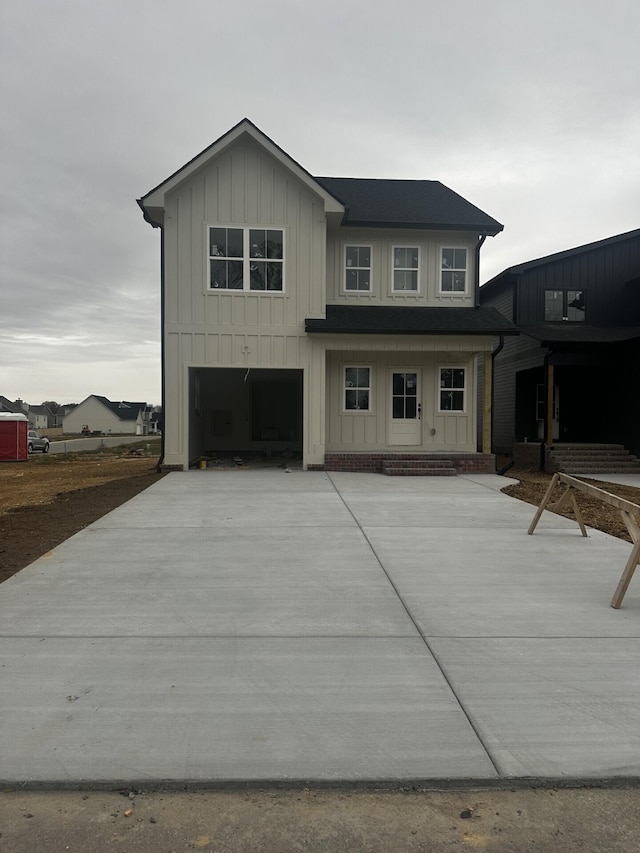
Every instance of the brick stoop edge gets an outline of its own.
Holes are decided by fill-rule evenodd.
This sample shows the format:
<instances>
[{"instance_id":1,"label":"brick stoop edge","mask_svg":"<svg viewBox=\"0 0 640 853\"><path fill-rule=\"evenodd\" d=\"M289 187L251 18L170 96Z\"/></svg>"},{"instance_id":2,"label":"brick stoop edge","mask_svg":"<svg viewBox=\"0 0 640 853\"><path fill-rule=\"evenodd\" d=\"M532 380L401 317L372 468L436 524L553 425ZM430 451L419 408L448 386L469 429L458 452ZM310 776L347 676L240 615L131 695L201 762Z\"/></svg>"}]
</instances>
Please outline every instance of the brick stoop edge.
<instances>
[{"instance_id":1,"label":"brick stoop edge","mask_svg":"<svg viewBox=\"0 0 640 853\"><path fill-rule=\"evenodd\" d=\"M425 453L421 454L411 453L381 453L326 453L324 466L318 465L308 466L308 470L321 470L342 472L383 473L383 463L388 462L417 462L426 461L441 462L445 461L450 462L459 474L482 473L496 473L495 454L471 453Z\"/></svg>"}]
</instances>

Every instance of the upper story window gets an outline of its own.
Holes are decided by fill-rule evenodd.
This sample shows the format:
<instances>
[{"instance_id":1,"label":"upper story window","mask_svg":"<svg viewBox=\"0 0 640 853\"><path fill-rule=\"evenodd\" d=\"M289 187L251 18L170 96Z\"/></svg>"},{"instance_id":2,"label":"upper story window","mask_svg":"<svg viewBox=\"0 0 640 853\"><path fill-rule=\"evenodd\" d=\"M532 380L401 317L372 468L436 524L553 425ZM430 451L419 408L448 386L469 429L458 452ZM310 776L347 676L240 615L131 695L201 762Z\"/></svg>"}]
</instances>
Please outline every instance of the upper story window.
<instances>
[{"instance_id":1,"label":"upper story window","mask_svg":"<svg viewBox=\"0 0 640 853\"><path fill-rule=\"evenodd\" d=\"M467 248L442 248L441 255L441 292L448 293L466 293L467 266Z\"/></svg>"},{"instance_id":2,"label":"upper story window","mask_svg":"<svg viewBox=\"0 0 640 853\"><path fill-rule=\"evenodd\" d=\"M284 233L282 229L239 228L213 227L208 228L209 234L209 288L245 291L259 291L282 292L284 288Z\"/></svg>"},{"instance_id":3,"label":"upper story window","mask_svg":"<svg viewBox=\"0 0 640 853\"><path fill-rule=\"evenodd\" d=\"M448 411L465 412L465 399L466 369L457 367L445 367L440 369L439 411L444 412Z\"/></svg>"},{"instance_id":4,"label":"upper story window","mask_svg":"<svg viewBox=\"0 0 640 853\"><path fill-rule=\"evenodd\" d=\"M393 277L392 288L393 292L418 292L418 272L419 252L418 247L394 247L393 252Z\"/></svg>"},{"instance_id":5,"label":"upper story window","mask_svg":"<svg viewBox=\"0 0 640 853\"><path fill-rule=\"evenodd\" d=\"M584 321L585 317L585 292L580 290L544 290L544 319L549 322L560 321L577 322Z\"/></svg>"},{"instance_id":6,"label":"upper story window","mask_svg":"<svg viewBox=\"0 0 640 853\"><path fill-rule=\"evenodd\" d=\"M371 246L347 245L345 248L345 290L349 292L371 292Z\"/></svg>"}]
</instances>

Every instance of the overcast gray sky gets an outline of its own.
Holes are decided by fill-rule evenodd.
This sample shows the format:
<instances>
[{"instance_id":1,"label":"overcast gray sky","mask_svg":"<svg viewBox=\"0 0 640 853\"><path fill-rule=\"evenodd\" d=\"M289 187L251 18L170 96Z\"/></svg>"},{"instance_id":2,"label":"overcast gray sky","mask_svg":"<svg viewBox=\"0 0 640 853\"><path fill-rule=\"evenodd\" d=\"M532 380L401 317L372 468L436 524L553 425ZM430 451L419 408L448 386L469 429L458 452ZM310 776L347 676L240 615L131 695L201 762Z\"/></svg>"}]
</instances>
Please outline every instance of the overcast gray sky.
<instances>
[{"instance_id":1,"label":"overcast gray sky","mask_svg":"<svg viewBox=\"0 0 640 853\"><path fill-rule=\"evenodd\" d=\"M159 233L145 224L135 201L246 116L314 175L438 179L503 223L505 232L487 241L482 251L482 282L513 264L636 228L640 225L640 9L639 0L447 0L396 0L392 3L357 0L247 0L235 3L203 0L0 0L1 207L0 212L0 394L37 404L47 399L77 403L93 392L115 399L160 401Z\"/></svg>"}]
</instances>

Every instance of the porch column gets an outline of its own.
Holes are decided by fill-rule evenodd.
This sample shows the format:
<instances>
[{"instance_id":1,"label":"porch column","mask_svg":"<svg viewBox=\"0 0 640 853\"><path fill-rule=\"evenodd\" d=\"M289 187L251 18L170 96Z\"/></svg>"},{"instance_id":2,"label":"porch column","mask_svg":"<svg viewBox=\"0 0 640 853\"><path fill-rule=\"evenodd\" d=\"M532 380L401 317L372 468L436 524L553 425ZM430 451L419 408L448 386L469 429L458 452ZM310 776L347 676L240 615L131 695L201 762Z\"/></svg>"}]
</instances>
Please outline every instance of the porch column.
<instances>
[{"instance_id":1,"label":"porch column","mask_svg":"<svg viewBox=\"0 0 640 853\"><path fill-rule=\"evenodd\" d=\"M553 445L554 429L554 365L549 363L547 366L546 387L545 428L545 442L547 446Z\"/></svg>"},{"instance_id":2,"label":"porch column","mask_svg":"<svg viewBox=\"0 0 640 853\"><path fill-rule=\"evenodd\" d=\"M304 438L303 445L303 465L305 469L310 465L323 465L325 450L326 396L326 352L323 344L318 341L312 341L309 345L307 366L304 372L304 386L303 390L304 404L303 427Z\"/></svg>"},{"instance_id":3,"label":"porch column","mask_svg":"<svg viewBox=\"0 0 640 853\"><path fill-rule=\"evenodd\" d=\"M492 410L493 406L492 391L492 373L493 361L491 352L485 352L483 361L484 371L483 418L483 426L482 449L483 453L491 453L492 435Z\"/></svg>"}]
</instances>

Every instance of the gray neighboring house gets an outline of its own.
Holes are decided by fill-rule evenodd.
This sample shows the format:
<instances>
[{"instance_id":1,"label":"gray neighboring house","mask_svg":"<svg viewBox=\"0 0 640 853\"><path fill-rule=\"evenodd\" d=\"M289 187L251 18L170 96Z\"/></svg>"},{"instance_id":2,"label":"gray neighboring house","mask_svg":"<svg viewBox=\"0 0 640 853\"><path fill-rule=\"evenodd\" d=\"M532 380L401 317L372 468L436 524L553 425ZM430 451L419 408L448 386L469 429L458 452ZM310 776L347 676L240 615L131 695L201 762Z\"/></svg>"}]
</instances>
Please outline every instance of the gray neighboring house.
<instances>
[{"instance_id":1,"label":"gray neighboring house","mask_svg":"<svg viewBox=\"0 0 640 853\"><path fill-rule=\"evenodd\" d=\"M28 418L30 428L37 430L45 430L54 426L54 415L48 407L43 405L32 405L27 403L19 398L13 402L4 396L0 396L0 411L7 412L25 414Z\"/></svg>"},{"instance_id":2,"label":"gray neighboring house","mask_svg":"<svg viewBox=\"0 0 640 853\"><path fill-rule=\"evenodd\" d=\"M98 432L106 435L111 434L123 434L146 435L148 430L147 419L149 407L145 402L111 401L106 397L98 395L91 395L65 415L63 422L63 432L70 435L75 434L80 434L86 425L91 432Z\"/></svg>"},{"instance_id":3,"label":"gray neighboring house","mask_svg":"<svg viewBox=\"0 0 640 853\"><path fill-rule=\"evenodd\" d=\"M25 404L26 413L28 417L31 428L37 430L45 430L54 426L55 422L55 417L52 411L47 406L41 405L35 405Z\"/></svg>"},{"instance_id":4,"label":"gray neighboring house","mask_svg":"<svg viewBox=\"0 0 640 853\"><path fill-rule=\"evenodd\" d=\"M314 177L246 118L138 201L146 221L162 231L162 293L163 466L184 469L203 455L238 452L301 454L304 469L379 470L386 460L450 456L460 468L493 470L494 459L476 451L476 357L490 367L494 335L517 333L496 309L478 306L480 249L485 239L503 230L499 222L438 181Z\"/></svg>"},{"instance_id":5,"label":"gray neighboring house","mask_svg":"<svg viewBox=\"0 0 640 853\"><path fill-rule=\"evenodd\" d=\"M640 454L640 229L635 230L510 267L480 288L480 305L495 308L521 331L519 337L505 339L494 364L493 429L495 452L509 454L524 442L561 449L562 445L597 444L621 444L636 455Z\"/></svg>"},{"instance_id":6,"label":"gray neighboring house","mask_svg":"<svg viewBox=\"0 0 640 853\"><path fill-rule=\"evenodd\" d=\"M26 410L22 404L21 399L14 402L2 395L0 395L0 412L15 414L26 414Z\"/></svg>"}]
</instances>

